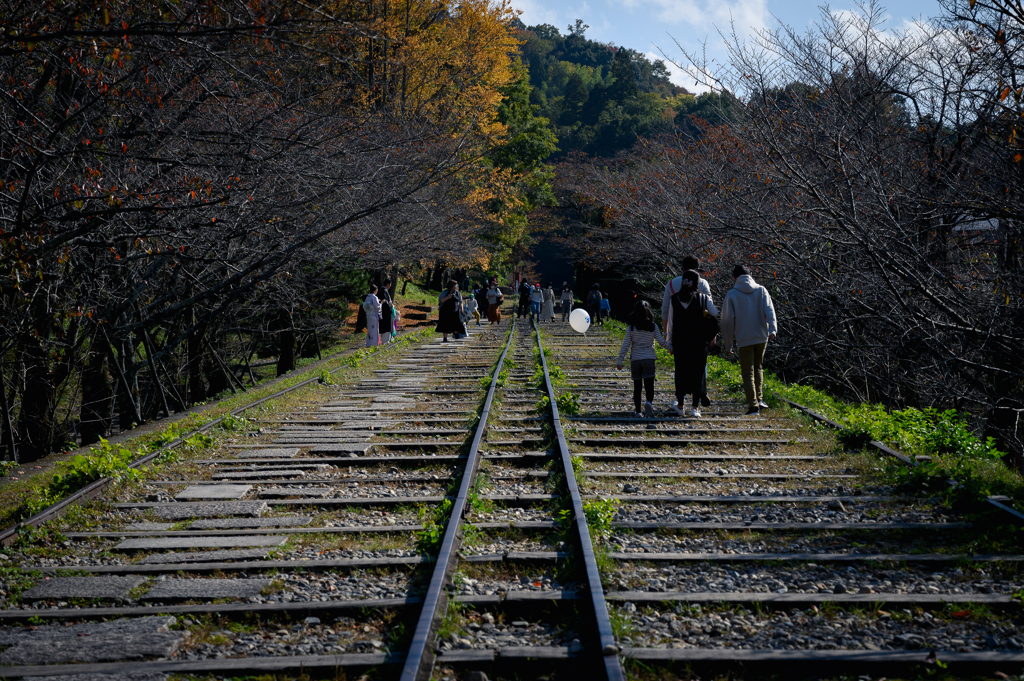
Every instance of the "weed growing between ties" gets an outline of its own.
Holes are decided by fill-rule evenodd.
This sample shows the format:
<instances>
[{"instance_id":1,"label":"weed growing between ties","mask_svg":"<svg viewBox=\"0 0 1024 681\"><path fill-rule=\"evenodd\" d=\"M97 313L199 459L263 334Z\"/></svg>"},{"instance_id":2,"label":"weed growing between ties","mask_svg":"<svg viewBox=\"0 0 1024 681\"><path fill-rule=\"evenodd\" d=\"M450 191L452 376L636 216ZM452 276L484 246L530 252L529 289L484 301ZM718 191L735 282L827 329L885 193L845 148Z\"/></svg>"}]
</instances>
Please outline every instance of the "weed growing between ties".
<instances>
[{"instance_id":1,"label":"weed growing between ties","mask_svg":"<svg viewBox=\"0 0 1024 681\"><path fill-rule=\"evenodd\" d=\"M458 602L455 598L449 598L447 604L446 612L440 624L437 629L436 640L441 641L451 638L453 634L457 636L466 632L462 627L462 622L466 613L474 608L470 605Z\"/></svg>"},{"instance_id":2,"label":"weed growing between ties","mask_svg":"<svg viewBox=\"0 0 1024 681\"><path fill-rule=\"evenodd\" d=\"M439 549L453 506L451 499L445 498L441 504L433 506L420 506L418 510L418 517L424 529L415 533L417 549L422 553L433 554Z\"/></svg>"},{"instance_id":3,"label":"weed growing between ties","mask_svg":"<svg viewBox=\"0 0 1024 681\"><path fill-rule=\"evenodd\" d=\"M577 415L581 413L581 407L578 395L572 392L560 393L556 398L556 403L560 416L571 415ZM535 408L537 412L546 413L550 411L550 400L548 396L543 396L538 401Z\"/></svg>"},{"instance_id":4,"label":"weed growing between ties","mask_svg":"<svg viewBox=\"0 0 1024 681\"><path fill-rule=\"evenodd\" d=\"M578 485L585 475L586 467L586 463L584 457L577 455L570 456L570 461L574 476Z\"/></svg>"}]
</instances>

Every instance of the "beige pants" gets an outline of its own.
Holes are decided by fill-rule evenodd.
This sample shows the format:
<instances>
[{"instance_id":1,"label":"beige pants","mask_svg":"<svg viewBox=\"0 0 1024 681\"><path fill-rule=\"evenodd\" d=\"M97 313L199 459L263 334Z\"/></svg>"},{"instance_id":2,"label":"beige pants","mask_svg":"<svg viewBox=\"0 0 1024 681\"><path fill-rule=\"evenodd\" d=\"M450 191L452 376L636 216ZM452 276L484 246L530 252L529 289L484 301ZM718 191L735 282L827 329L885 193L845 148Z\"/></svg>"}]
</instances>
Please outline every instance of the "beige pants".
<instances>
[{"instance_id":1,"label":"beige pants","mask_svg":"<svg viewBox=\"0 0 1024 681\"><path fill-rule=\"evenodd\" d=\"M755 407L764 399L762 390L763 376L762 364L767 343L761 343L738 348L738 351L744 390L748 406Z\"/></svg>"}]
</instances>

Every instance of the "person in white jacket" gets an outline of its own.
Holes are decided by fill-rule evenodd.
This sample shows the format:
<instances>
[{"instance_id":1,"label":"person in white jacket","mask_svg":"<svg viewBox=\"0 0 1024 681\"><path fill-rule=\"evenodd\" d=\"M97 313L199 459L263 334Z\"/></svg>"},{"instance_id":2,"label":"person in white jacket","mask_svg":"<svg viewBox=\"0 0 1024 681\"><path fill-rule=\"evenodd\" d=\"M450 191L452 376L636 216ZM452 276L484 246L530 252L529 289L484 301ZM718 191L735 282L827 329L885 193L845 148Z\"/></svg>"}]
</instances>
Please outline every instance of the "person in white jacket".
<instances>
[{"instance_id":1,"label":"person in white jacket","mask_svg":"<svg viewBox=\"0 0 1024 681\"><path fill-rule=\"evenodd\" d=\"M574 294L568 282L563 282L560 299L562 314L562 322L567 322L572 310Z\"/></svg>"},{"instance_id":2,"label":"person in white jacket","mask_svg":"<svg viewBox=\"0 0 1024 681\"><path fill-rule=\"evenodd\" d=\"M379 325L382 314L382 309L380 301L376 295L378 288L375 284L371 284L369 293L363 303L363 307L366 314L367 332L367 339L366 346L369 347L377 346L380 342Z\"/></svg>"},{"instance_id":3,"label":"person in white jacket","mask_svg":"<svg viewBox=\"0 0 1024 681\"><path fill-rule=\"evenodd\" d=\"M762 364L767 342L777 337L777 320L771 296L765 288L755 282L746 265L736 265L732 273L735 285L727 294L723 303L721 323L721 331L725 350L731 353L734 346L738 348L743 384L748 406L747 415L758 415L760 410L768 407L763 398L762 386L763 378Z\"/></svg>"}]
</instances>

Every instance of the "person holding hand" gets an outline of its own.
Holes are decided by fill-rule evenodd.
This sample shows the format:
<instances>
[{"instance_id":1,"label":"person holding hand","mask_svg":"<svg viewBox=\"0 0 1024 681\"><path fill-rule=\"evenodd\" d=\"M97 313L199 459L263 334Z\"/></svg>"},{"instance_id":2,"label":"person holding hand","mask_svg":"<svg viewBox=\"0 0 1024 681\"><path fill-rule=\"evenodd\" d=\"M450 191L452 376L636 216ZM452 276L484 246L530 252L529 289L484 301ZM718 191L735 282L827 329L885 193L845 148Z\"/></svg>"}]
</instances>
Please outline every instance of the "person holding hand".
<instances>
[{"instance_id":1,"label":"person holding hand","mask_svg":"<svg viewBox=\"0 0 1024 681\"><path fill-rule=\"evenodd\" d=\"M626 353L630 351L630 369L634 387L633 399L635 408L634 416L641 419L645 414L647 418L654 418L653 406L656 360L655 341L671 353L674 349L664 338L654 321L653 311L646 301L641 300L634 306L615 368L621 371ZM643 412L641 414L641 387L646 394Z\"/></svg>"},{"instance_id":2,"label":"person holding hand","mask_svg":"<svg viewBox=\"0 0 1024 681\"><path fill-rule=\"evenodd\" d=\"M762 392L763 374L762 365L767 343L776 339L778 328L773 302L766 288L756 283L747 267L740 264L733 268L734 288L729 291L724 299L721 323L724 349L731 353L734 346L738 348L744 390L748 406L747 415L758 415L761 410L770 406L764 401Z\"/></svg>"}]
</instances>

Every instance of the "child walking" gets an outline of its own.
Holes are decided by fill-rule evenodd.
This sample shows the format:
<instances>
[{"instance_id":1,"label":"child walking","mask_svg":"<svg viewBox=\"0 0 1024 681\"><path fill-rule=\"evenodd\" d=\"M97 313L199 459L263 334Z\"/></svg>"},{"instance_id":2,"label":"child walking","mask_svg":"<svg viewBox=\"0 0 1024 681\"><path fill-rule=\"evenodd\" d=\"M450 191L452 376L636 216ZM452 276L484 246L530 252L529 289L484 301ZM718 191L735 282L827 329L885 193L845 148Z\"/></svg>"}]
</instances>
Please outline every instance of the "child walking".
<instances>
[{"instance_id":1,"label":"child walking","mask_svg":"<svg viewBox=\"0 0 1024 681\"><path fill-rule=\"evenodd\" d=\"M647 302L641 300L634 306L617 361L616 369L621 370L626 352L631 349L630 371L634 386L633 396L635 408L634 416L641 419L645 414L647 418L654 418L653 407L656 353L655 341L670 352L674 351L671 344L667 343L654 322L653 311ZM641 410L641 388L645 390L646 396L642 415Z\"/></svg>"}]
</instances>

